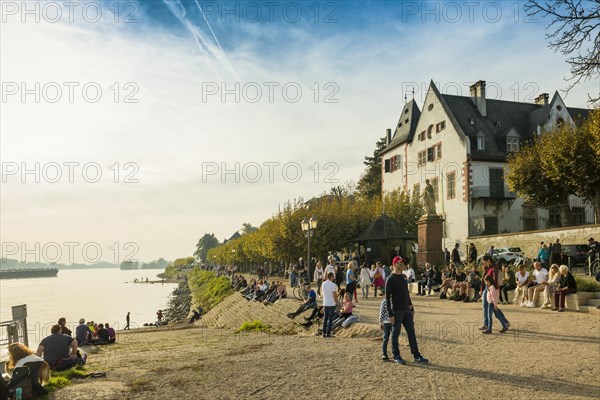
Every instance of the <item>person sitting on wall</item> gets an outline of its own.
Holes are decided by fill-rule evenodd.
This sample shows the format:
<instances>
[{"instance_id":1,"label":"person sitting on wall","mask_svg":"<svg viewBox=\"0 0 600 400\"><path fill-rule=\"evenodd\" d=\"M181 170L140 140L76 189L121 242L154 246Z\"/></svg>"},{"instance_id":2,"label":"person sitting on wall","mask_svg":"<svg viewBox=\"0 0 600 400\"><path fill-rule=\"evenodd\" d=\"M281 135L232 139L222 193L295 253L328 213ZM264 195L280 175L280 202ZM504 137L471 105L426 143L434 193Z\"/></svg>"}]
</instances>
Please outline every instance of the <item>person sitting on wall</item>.
<instances>
[{"instance_id":1,"label":"person sitting on wall","mask_svg":"<svg viewBox=\"0 0 600 400\"><path fill-rule=\"evenodd\" d=\"M464 295L463 297L463 292L465 292L467 288L467 275L464 270L460 266L456 270L454 278L454 284L452 285L453 293L451 300L458 301L462 301L469 296ZM468 295L468 290L467 293Z\"/></svg>"},{"instance_id":2,"label":"person sitting on wall","mask_svg":"<svg viewBox=\"0 0 600 400\"><path fill-rule=\"evenodd\" d=\"M425 296L425 288L428 287L429 289L429 293L431 293L431 287L434 285L431 285L434 275L434 271L431 267L431 263L426 263L425 266L425 270L422 275L422 279L418 282L418 293L417 295L421 296Z\"/></svg>"},{"instance_id":3,"label":"person sitting on wall","mask_svg":"<svg viewBox=\"0 0 600 400\"><path fill-rule=\"evenodd\" d=\"M569 269L566 265L561 265L559 268L559 272L561 276L559 283L554 293L554 301L555 307L551 310L561 312L565 311L565 299L567 295L577 293L577 285L575 279ZM555 306L559 306L558 308Z\"/></svg>"},{"instance_id":4,"label":"person sitting on wall","mask_svg":"<svg viewBox=\"0 0 600 400\"><path fill-rule=\"evenodd\" d=\"M455 273L454 266L451 262L445 269L442 273L442 277L441 290L440 299L447 299L446 291L454 285L454 279Z\"/></svg>"}]
</instances>

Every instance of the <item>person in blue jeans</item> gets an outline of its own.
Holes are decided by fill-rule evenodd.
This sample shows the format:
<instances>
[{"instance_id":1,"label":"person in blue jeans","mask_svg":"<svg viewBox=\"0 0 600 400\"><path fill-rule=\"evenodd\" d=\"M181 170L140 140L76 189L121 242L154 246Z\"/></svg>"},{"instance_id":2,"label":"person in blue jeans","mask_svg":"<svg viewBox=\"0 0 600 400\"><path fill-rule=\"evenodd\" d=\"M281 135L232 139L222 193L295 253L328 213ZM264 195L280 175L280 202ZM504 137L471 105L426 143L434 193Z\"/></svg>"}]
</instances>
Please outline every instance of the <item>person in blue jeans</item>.
<instances>
[{"instance_id":1,"label":"person in blue jeans","mask_svg":"<svg viewBox=\"0 0 600 400\"><path fill-rule=\"evenodd\" d=\"M492 325L493 321L492 314L499 320L502 325L502 330L501 328L500 333L504 333L509 329L510 325L499 306L499 289L495 285L493 278L490 276L486 276L484 281L487 288L487 300L488 306L487 310L488 325L487 329L482 331L482 333L487 334L492 333Z\"/></svg>"},{"instance_id":2,"label":"person in blue jeans","mask_svg":"<svg viewBox=\"0 0 600 400\"><path fill-rule=\"evenodd\" d=\"M383 298L380 307L380 328L383 332L382 351L382 360L387 362L389 358L387 354L387 349L389 341L390 334L392 330L392 325L389 320L389 316L387 310L386 298Z\"/></svg>"},{"instance_id":3,"label":"person in blue jeans","mask_svg":"<svg viewBox=\"0 0 600 400\"><path fill-rule=\"evenodd\" d=\"M392 332L391 336L394 361L399 364L404 365L406 362L401 358L399 350L399 338L401 326L404 325L413 357L415 362L427 364L428 360L421 355L418 348L414 326L413 316L414 310L410 298L406 276L402 274L402 262L399 261L393 264L393 271L391 275L387 280L385 288L385 294L386 306L392 328Z\"/></svg>"},{"instance_id":4,"label":"person in blue jeans","mask_svg":"<svg viewBox=\"0 0 600 400\"><path fill-rule=\"evenodd\" d=\"M323 307L324 313L322 331L323 338L332 337L331 333L337 301L337 292L338 288L336 283L334 283L335 274L330 271L327 275L327 280L322 284L321 291L323 298Z\"/></svg>"},{"instance_id":5,"label":"person in blue jeans","mask_svg":"<svg viewBox=\"0 0 600 400\"><path fill-rule=\"evenodd\" d=\"M482 258L482 262L484 267L484 282L487 276L491 277L495 285L498 279L498 271L492 263L492 258L489 254L485 254ZM489 302L488 301L488 287L484 283L482 292L482 309L483 313L484 321L483 325L478 330L484 331L488 329L491 323L488 313Z\"/></svg>"}]
</instances>

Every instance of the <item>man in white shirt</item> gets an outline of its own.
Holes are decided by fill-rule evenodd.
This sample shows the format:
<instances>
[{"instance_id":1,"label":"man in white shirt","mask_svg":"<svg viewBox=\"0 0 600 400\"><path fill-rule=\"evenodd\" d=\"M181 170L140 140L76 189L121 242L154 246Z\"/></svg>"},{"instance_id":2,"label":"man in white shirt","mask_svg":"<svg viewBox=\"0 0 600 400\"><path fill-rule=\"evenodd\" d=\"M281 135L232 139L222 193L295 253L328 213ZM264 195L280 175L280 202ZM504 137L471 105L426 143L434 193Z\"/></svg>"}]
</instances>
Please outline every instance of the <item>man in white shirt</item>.
<instances>
[{"instance_id":1,"label":"man in white shirt","mask_svg":"<svg viewBox=\"0 0 600 400\"><path fill-rule=\"evenodd\" d=\"M332 337L331 333L334 316L335 309L337 302L337 286L334 282L335 275L332 271L327 274L327 280L322 284L321 291L323 298L323 306L324 314L323 321L322 334L323 338Z\"/></svg>"},{"instance_id":2,"label":"man in white shirt","mask_svg":"<svg viewBox=\"0 0 600 400\"><path fill-rule=\"evenodd\" d=\"M408 284L409 283L415 282L416 278L414 270L411 265L407 265L403 270L402 273L406 276Z\"/></svg>"},{"instance_id":3,"label":"man in white shirt","mask_svg":"<svg viewBox=\"0 0 600 400\"><path fill-rule=\"evenodd\" d=\"M548 276L549 274L545 267L544 269L540 262L536 261L534 264L534 269L533 274L536 280L531 282L528 288L528 299L531 300L527 303L527 307L531 308L535 307L536 300L539 293L544 291L548 283Z\"/></svg>"}]
</instances>

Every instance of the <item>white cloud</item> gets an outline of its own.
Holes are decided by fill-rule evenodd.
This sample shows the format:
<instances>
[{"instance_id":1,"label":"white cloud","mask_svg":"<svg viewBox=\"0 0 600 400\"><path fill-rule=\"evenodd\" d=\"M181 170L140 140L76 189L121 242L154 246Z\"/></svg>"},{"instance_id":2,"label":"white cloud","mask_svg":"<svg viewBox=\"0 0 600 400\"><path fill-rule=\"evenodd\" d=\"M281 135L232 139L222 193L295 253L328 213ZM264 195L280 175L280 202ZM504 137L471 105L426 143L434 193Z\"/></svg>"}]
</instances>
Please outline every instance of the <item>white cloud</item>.
<instances>
[{"instance_id":1,"label":"white cloud","mask_svg":"<svg viewBox=\"0 0 600 400\"><path fill-rule=\"evenodd\" d=\"M78 91L75 103L21 103L16 96L2 104L1 150L2 162L99 162L105 178L94 185L79 179L73 184L22 184L12 177L2 187L2 241L23 242L95 241L105 243L136 241L141 259L170 258L191 254L196 240L205 232L213 232L221 239L228 237L246 221L257 225L276 211L278 204L298 196L309 197L327 190L332 184L324 182L326 161L340 166L335 176L341 183L360 178L363 157L371 152L376 141L396 120L403 103L403 83L416 82L425 89L430 80L461 83L482 79L497 82L505 89L502 98L510 99L510 85L536 82L542 92L564 87L561 78L568 71L561 57L546 50L542 32L534 27L516 25L509 35L499 24L446 24L442 28L403 24L382 28L324 35L301 26L232 24L244 40L227 47L227 56L242 83L257 82L263 89L263 100L268 96L263 82L280 82L273 102L220 101L218 95L202 102L202 84L232 77L222 59L212 59L219 73L205 61L219 51L215 47L202 55L194 38L183 39L162 29L144 26L26 23L12 21L2 25L2 82L97 82L104 92L100 102L93 104L83 101ZM262 164L262 183L234 183L230 174L226 185L214 176L202 181L202 162ZM278 168L273 183L268 183L265 162L300 163L303 175L298 183L289 183ZM137 184L113 183L110 165L134 161L139 167ZM121 98L132 91L122 88L130 81L139 87L136 104L114 103L110 86L119 82ZM295 104L284 101L280 87L287 82L297 82L303 90L303 98ZM576 88L569 96L568 105L585 106L585 92L594 89L592 84ZM337 104L323 104L326 82L334 82L339 88ZM266 51L257 40L279 34L286 44ZM314 103L310 87L317 81L320 88L319 102ZM319 180L315 184L312 164L319 162Z\"/></svg>"}]
</instances>

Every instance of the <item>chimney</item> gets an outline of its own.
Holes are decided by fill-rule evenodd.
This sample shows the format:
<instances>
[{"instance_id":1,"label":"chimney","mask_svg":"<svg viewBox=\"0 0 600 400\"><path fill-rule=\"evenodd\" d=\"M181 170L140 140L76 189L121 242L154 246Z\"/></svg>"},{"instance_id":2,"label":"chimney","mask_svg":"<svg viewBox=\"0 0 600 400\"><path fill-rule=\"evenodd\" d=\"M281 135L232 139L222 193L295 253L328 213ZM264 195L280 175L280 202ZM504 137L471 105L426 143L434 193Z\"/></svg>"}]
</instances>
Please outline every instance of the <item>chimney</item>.
<instances>
[{"instance_id":1,"label":"chimney","mask_svg":"<svg viewBox=\"0 0 600 400\"><path fill-rule=\"evenodd\" d=\"M535 100L535 104L540 105L547 105L548 103L549 98L549 94L547 93L541 93Z\"/></svg>"},{"instance_id":2,"label":"chimney","mask_svg":"<svg viewBox=\"0 0 600 400\"><path fill-rule=\"evenodd\" d=\"M391 138L392 134L391 133L391 129L386 129L386 143L388 146L391 142Z\"/></svg>"},{"instance_id":3,"label":"chimney","mask_svg":"<svg viewBox=\"0 0 600 400\"><path fill-rule=\"evenodd\" d=\"M487 115L486 102L486 94L485 92L486 82L481 80L470 86L470 94L473 102L479 111L481 115L485 117Z\"/></svg>"}]
</instances>

